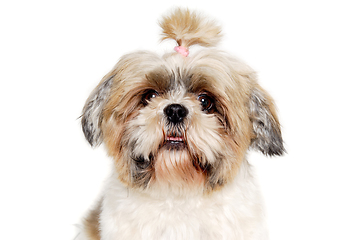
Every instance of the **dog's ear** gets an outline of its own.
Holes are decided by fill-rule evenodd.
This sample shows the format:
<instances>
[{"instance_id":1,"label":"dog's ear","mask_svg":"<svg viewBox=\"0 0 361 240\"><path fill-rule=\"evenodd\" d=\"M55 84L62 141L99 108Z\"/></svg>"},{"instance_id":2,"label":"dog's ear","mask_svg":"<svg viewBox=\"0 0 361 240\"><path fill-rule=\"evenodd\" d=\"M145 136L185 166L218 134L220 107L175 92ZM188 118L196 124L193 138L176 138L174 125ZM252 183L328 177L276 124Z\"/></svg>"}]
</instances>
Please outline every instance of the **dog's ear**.
<instances>
[{"instance_id":1,"label":"dog's ear","mask_svg":"<svg viewBox=\"0 0 361 240\"><path fill-rule=\"evenodd\" d=\"M285 151L282 138L280 125L277 117L275 107L272 99L265 90L263 90L260 86L256 85L251 92L249 108L250 108L250 118L253 126L254 136L252 140L251 147L260 151L264 154L270 156L278 155L282 155Z\"/></svg>"},{"instance_id":2,"label":"dog's ear","mask_svg":"<svg viewBox=\"0 0 361 240\"><path fill-rule=\"evenodd\" d=\"M92 147L97 146L101 144L103 140L101 126L102 121L103 117L103 110L106 103L110 94L111 88L113 81L113 76L109 77L105 77L105 80L100 83L92 92L87 100L85 105L83 109L81 122L82 124L82 129L85 137Z\"/></svg>"}]
</instances>

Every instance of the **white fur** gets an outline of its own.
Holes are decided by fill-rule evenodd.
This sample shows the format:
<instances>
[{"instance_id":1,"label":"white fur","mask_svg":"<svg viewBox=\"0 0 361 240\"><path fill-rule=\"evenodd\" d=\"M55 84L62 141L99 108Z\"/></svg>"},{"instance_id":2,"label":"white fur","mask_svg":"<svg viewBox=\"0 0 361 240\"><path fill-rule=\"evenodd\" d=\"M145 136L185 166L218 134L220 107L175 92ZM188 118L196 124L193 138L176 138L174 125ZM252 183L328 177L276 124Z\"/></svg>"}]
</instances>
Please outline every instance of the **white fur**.
<instances>
[{"instance_id":1,"label":"white fur","mask_svg":"<svg viewBox=\"0 0 361 240\"><path fill-rule=\"evenodd\" d=\"M195 194L191 197L181 198L169 195L154 197L138 191L126 188L116 177L116 173L112 174L106 184L100 219L101 240L147 240L151 239L158 240L261 240L268 240L261 197L251 171L251 167L245 160L238 175L233 182L218 191L213 192L209 195Z\"/></svg>"}]
</instances>

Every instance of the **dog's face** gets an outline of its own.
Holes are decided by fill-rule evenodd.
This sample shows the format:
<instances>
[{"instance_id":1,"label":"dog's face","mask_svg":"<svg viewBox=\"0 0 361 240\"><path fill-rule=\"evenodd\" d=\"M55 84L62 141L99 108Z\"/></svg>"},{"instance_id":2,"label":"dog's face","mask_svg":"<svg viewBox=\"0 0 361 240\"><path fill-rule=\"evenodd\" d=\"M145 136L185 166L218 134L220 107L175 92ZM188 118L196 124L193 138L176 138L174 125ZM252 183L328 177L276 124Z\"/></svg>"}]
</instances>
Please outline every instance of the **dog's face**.
<instances>
[{"instance_id":1,"label":"dog's face","mask_svg":"<svg viewBox=\"0 0 361 240\"><path fill-rule=\"evenodd\" d=\"M191 57L185 58L178 54L169 54L162 57L148 52L138 52L124 56L115 67L102 81L90 96L83 110L82 125L86 138L93 147L104 142L110 156L115 160L115 167L120 180L129 187L145 191L166 190L180 194L193 191L213 191L232 181L237 173L249 147L255 148L267 155L280 155L284 151L280 128L271 98L257 85L254 72L244 64L214 50L204 50Z\"/></svg>"}]
</instances>

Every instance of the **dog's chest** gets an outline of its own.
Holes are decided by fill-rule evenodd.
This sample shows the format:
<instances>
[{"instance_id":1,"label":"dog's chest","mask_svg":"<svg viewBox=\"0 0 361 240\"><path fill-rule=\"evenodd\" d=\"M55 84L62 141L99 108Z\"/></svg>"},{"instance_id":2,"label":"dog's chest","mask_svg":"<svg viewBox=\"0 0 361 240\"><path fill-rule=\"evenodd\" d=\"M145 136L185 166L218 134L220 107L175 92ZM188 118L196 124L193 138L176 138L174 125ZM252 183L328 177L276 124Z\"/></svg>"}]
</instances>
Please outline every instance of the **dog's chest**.
<instances>
[{"instance_id":1,"label":"dog's chest","mask_svg":"<svg viewBox=\"0 0 361 240\"><path fill-rule=\"evenodd\" d=\"M209 199L204 199L194 198L179 200L170 199L158 200L154 200L134 198L128 197L128 198L115 201L110 205L111 201L108 201L104 204L101 219L102 228L105 239L113 240L120 239L160 239L158 240L168 239L180 240L187 239L202 240L225 239L244 239L241 225L242 220L237 210L233 208L232 204L227 202L216 202Z\"/></svg>"}]
</instances>

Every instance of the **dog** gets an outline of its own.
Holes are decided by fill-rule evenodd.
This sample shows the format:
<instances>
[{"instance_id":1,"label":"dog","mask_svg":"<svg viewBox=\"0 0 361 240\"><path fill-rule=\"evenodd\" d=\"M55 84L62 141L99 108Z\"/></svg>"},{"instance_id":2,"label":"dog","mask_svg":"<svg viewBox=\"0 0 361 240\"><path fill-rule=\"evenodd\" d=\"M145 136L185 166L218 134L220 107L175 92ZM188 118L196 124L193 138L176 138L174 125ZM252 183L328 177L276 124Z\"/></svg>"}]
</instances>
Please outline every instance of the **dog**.
<instances>
[{"instance_id":1,"label":"dog","mask_svg":"<svg viewBox=\"0 0 361 240\"><path fill-rule=\"evenodd\" d=\"M104 144L108 154L113 160L113 169L98 204L85 217L79 239L94 240L146 239L165 240L266 240L268 236L262 198L252 173L252 168L245 157L249 149L255 149L268 156L282 155L285 151L278 119L273 99L257 82L256 73L243 62L216 48L222 36L220 26L215 22L194 11L178 8L161 19L162 40L173 39L177 44L173 51L160 56L149 51L140 51L124 55L111 71L105 76L86 101L81 118L82 129L87 140L93 147ZM201 46L195 52L191 51L195 45Z\"/></svg>"}]
</instances>

